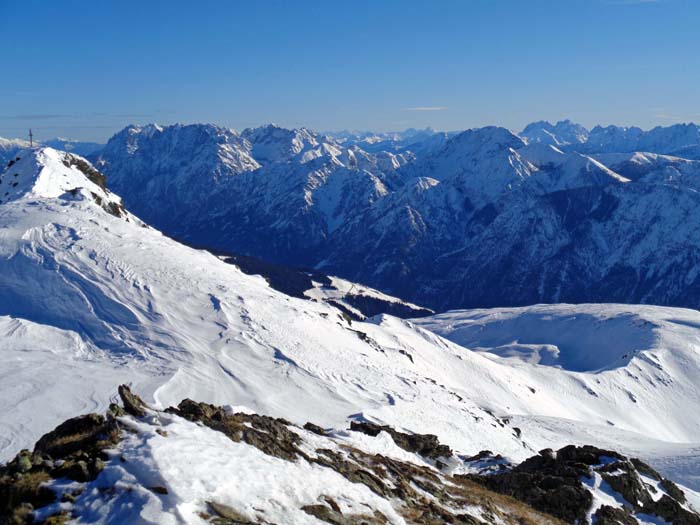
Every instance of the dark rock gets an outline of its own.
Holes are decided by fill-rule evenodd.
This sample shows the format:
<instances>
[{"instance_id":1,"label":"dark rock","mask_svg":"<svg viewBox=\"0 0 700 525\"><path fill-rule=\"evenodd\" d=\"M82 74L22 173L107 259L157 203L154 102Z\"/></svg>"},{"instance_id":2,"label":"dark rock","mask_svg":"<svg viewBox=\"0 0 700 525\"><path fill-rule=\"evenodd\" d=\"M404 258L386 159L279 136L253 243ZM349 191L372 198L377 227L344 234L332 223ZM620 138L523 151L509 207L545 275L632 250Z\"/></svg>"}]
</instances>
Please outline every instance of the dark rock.
<instances>
[{"instance_id":1,"label":"dark rock","mask_svg":"<svg viewBox=\"0 0 700 525\"><path fill-rule=\"evenodd\" d=\"M636 470L645 475L657 481L662 481L662 476L646 463L637 458L630 458L630 461Z\"/></svg>"},{"instance_id":2,"label":"dark rock","mask_svg":"<svg viewBox=\"0 0 700 525\"><path fill-rule=\"evenodd\" d=\"M622 461L610 464L599 470L603 479L609 484L611 488L623 496L637 511L644 507L653 502L653 500L646 487L642 482L631 463Z\"/></svg>"},{"instance_id":3,"label":"dark rock","mask_svg":"<svg viewBox=\"0 0 700 525\"><path fill-rule=\"evenodd\" d=\"M138 396L132 393L129 386L125 385L120 385L118 388L119 395L124 405L124 410L129 414L136 417L142 417L146 415L146 411L147 406L143 400Z\"/></svg>"},{"instance_id":4,"label":"dark rock","mask_svg":"<svg viewBox=\"0 0 700 525\"><path fill-rule=\"evenodd\" d=\"M107 413L107 416L113 418L121 417L126 416L126 412L125 411L121 406L114 403L110 403Z\"/></svg>"},{"instance_id":5,"label":"dark rock","mask_svg":"<svg viewBox=\"0 0 700 525\"><path fill-rule=\"evenodd\" d=\"M207 505L212 513L216 514L217 517L211 521L217 525L256 525L257 521L251 521L231 507L230 506L212 501L207 501Z\"/></svg>"},{"instance_id":6,"label":"dark rock","mask_svg":"<svg viewBox=\"0 0 700 525\"><path fill-rule=\"evenodd\" d=\"M87 463L82 460L77 461L71 461L67 462L52 473L57 477L65 477L80 482L85 482L89 481L95 477L90 470Z\"/></svg>"},{"instance_id":7,"label":"dark rock","mask_svg":"<svg viewBox=\"0 0 700 525\"><path fill-rule=\"evenodd\" d=\"M310 422L308 422L304 424L303 428L318 435L325 436L327 435L326 431L321 427Z\"/></svg>"},{"instance_id":8,"label":"dark rock","mask_svg":"<svg viewBox=\"0 0 700 525\"><path fill-rule=\"evenodd\" d=\"M34 453L47 454L53 458L62 458L68 455L94 446L98 441L107 440L114 430L113 426L101 415L92 413L67 420L50 432L41 437L36 443Z\"/></svg>"},{"instance_id":9,"label":"dark rock","mask_svg":"<svg viewBox=\"0 0 700 525\"><path fill-rule=\"evenodd\" d=\"M511 470L486 476L470 475L465 477L483 485L491 490L513 497L541 511L562 519L568 523L583 522L592 503L591 493L581 483L579 478L590 476L590 465L598 464L600 456L608 453L593 447L565 447L556 453L548 449L541 451L539 455L529 458Z\"/></svg>"},{"instance_id":10,"label":"dark rock","mask_svg":"<svg viewBox=\"0 0 700 525\"><path fill-rule=\"evenodd\" d=\"M410 434L399 432L388 426L384 426L369 422L351 422L351 430L372 436L376 436L383 431L390 434L396 445L410 452L416 453L426 458L432 459L436 459L440 457L450 457L453 453L449 446L440 444L437 436L430 434Z\"/></svg>"},{"instance_id":11,"label":"dark rock","mask_svg":"<svg viewBox=\"0 0 700 525\"><path fill-rule=\"evenodd\" d=\"M603 505L598 509L594 515L594 523L597 525L638 525L637 521L629 512L619 508Z\"/></svg>"},{"instance_id":12,"label":"dark rock","mask_svg":"<svg viewBox=\"0 0 700 525\"><path fill-rule=\"evenodd\" d=\"M466 462L471 462L486 459L493 457L499 457L501 456L494 456L493 452L489 450L483 450L472 456L461 458Z\"/></svg>"},{"instance_id":13,"label":"dark rock","mask_svg":"<svg viewBox=\"0 0 700 525\"><path fill-rule=\"evenodd\" d=\"M32 469L32 465L31 456L28 450L22 450L16 458L16 470L21 473L27 472Z\"/></svg>"},{"instance_id":14,"label":"dark rock","mask_svg":"<svg viewBox=\"0 0 700 525\"><path fill-rule=\"evenodd\" d=\"M685 493L674 483L667 479L662 479L660 482L660 486L667 492L669 496L681 503L685 503L686 501Z\"/></svg>"},{"instance_id":15,"label":"dark rock","mask_svg":"<svg viewBox=\"0 0 700 525\"><path fill-rule=\"evenodd\" d=\"M389 497L392 493L391 489L374 473L356 463L348 461L342 454L328 449L317 449L318 457L310 460L318 464L334 470L353 483L359 483L365 485L376 494L383 497Z\"/></svg>"},{"instance_id":16,"label":"dark rock","mask_svg":"<svg viewBox=\"0 0 700 525\"><path fill-rule=\"evenodd\" d=\"M83 159L70 154L66 154L62 163L67 167L74 167L80 171L91 181L104 190L106 190L106 177L100 172Z\"/></svg>"},{"instance_id":17,"label":"dark rock","mask_svg":"<svg viewBox=\"0 0 700 525\"><path fill-rule=\"evenodd\" d=\"M322 505L307 505L301 508L306 513L322 521L335 525L376 525L389 523L385 517L378 512L373 515L351 515L345 516L338 510Z\"/></svg>"},{"instance_id":18,"label":"dark rock","mask_svg":"<svg viewBox=\"0 0 700 525\"><path fill-rule=\"evenodd\" d=\"M645 513L654 514L661 517L666 521L675 525L700 525L700 515L691 512L682 507L680 503L665 493L658 501L646 504L643 510Z\"/></svg>"},{"instance_id":19,"label":"dark rock","mask_svg":"<svg viewBox=\"0 0 700 525\"><path fill-rule=\"evenodd\" d=\"M191 421L200 422L209 427L225 434L236 443L242 441L256 447L267 454L288 460L307 456L297 447L301 442L301 437L287 427L291 424L284 420L256 414L248 414L240 413L229 415L223 408L204 403L197 403L186 398L175 408L169 408L168 411Z\"/></svg>"}]
</instances>

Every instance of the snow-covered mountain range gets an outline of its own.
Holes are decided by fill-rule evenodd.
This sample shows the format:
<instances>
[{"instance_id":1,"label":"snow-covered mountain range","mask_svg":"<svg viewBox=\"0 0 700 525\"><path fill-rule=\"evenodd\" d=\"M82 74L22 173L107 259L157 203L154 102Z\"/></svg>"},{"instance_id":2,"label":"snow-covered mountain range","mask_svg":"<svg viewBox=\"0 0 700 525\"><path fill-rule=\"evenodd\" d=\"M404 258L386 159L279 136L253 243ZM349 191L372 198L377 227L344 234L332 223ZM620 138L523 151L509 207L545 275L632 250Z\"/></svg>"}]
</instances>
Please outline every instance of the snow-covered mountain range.
<instances>
[{"instance_id":1,"label":"snow-covered mountain range","mask_svg":"<svg viewBox=\"0 0 700 525\"><path fill-rule=\"evenodd\" d=\"M537 142L566 148L570 150L586 153L645 152L668 154L697 159L700 151L700 126L690 123L661 126L646 131L634 126L630 127L610 125L606 126L596 126L591 130L565 119L554 124L544 121L537 122L527 125L520 134L528 143Z\"/></svg>"},{"instance_id":2,"label":"snow-covered mountain range","mask_svg":"<svg viewBox=\"0 0 700 525\"><path fill-rule=\"evenodd\" d=\"M328 137L318 135L304 129L288 130L274 126L246 130L241 133L210 125L161 127L157 126L129 127L113 137L99 155L96 165L110 177L110 185L118 193L128 196L129 206L148 222L175 237L200 246L258 256L274 262L308 266L333 231L358 212L388 193L399 184L397 169L408 161L405 155L388 153L372 155L354 146L344 147Z\"/></svg>"},{"instance_id":3,"label":"snow-covered mountain range","mask_svg":"<svg viewBox=\"0 0 700 525\"><path fill-rule=\"evenodd\" d=\"M94 159L131 210L167 234L197 246L258 257L272 263L313 268L372 286L389 294L432 309L529 304L540 302L625 302L697 307L700 303L700 286L695 269L700 256L700 223L695 212L700 162L657 152L690 151L698 144L697 125L681 125L636 132L621 127L601 138L602 128L586 129L568 120L555 124L533 123L519 136L501 127L484 127L448 136L428 131L369 136L361 134L320 135L306 129L288 130L274 126L235 131L210 125L130 127L115 135ZM390 151L378 151L362 142L383 143Z\"/></svg>"},{"instance_id":4,"label":"snow-covered mountain range","mask_svg":"<svg viewBox=\"0 0 700 525\"><path fill-rule=\"evenodd\" d=\"M0 206L0 356L0 455L7 460L63 420L87 412L104 412L114 399L115 384L126 381L157 411L123 416L114 406L110 415L131 431L107 433L98 415L66 425L37 443L37 454L21 453L0 475L0 490L15 490L17 475L48 484L53 492L74 494L60 505L21 509L40 521L52 514L71 512L87 521L110 523L114 520L205 523L202 513L214 500L260 524L255 512L288 512L300 523L319 523L320 504L340 513L355 514L361 506L395 517L378 523L424 523L411 513L419 501L379 495L363 484L374 478L342 478L357 468L361 455L340 456L314 467L320 449L378 454L424 468L408 485L430 474L438 485L455 486L446 476L467 475L492 465L503 478L473 479L488 490L501 490L564 520L590 519L604 504L643 524L649 515L693 518L698 499L700 417L693 408L700 400L700 313L692 310L630 305L564 305L454 312L409 321L382 314L360 321L351 319L330 302L290 297L210 253L179 244L132 215L106 187L104 176L81 157L47 148L26 151L2 173L1 184L12 188ZM562 452L559 460L578 465L573 482L582 498L573 511L539 506L531 494L518 492L515 477L569 468L543 449L586 444L640 458L652 465L647 469L623 459L607 460L613 452ZM487 523L502 523L515 508L492 495L471 507L445 487L451 498L440 505ZM247 473L268 468L286 498L279 508L253 484L247 501L261 501L254 509L229 496L235 484L252 481ZM540 195L529 160L509 148L506 152L514 168L498 179L500 189ZM587 169L581 176L610 177L605 185L622 186L629 184L594 161L571 157ZM610 490L619 469L640 483L639 502L628 502L629 492ZM273 465L256 447L278 455L285 445L303 451L307 459ZM341 499L337 511L316 489L290 493L302 475L312 487L329 487L331 500ZM450 447L409 455L400 446L421 439ZM238 416L228 423L225 415L251 411L288 420L274 426L269 420ZM180 403L184 398L234 407L218 409ZM67 448L77 435L82 447L99 435L100 448ZM484 144L498 152L514 139L500 130L498 145ZM680 495L652 469L684 486ZM478 133L463 137L464 147L483 140ZM672 509L653 503L675 493ZM576 184L550 170L547 174L566 186ZM267 159L290 152L266 147ZM210 459L229 458L218 471ZM503 516L501 521L480 511L482 507Z\"/></svg>"},{"instance_id":5,"label":"snow-covered mountain range","mask_svg":"<svg viewBox=\"0 0 700 525\"><path fill-rule=\"evenodd\" d=\"M37 144L46 146L83 156L94 154L103 148L104 144L93 142L78 141L66 138L53 138ZM8 139L0 137L0 166L5 166L10 160L14 159L19 152L24 149L29 148L31 142L20 139Z\"/></svg>"}]
</instances>

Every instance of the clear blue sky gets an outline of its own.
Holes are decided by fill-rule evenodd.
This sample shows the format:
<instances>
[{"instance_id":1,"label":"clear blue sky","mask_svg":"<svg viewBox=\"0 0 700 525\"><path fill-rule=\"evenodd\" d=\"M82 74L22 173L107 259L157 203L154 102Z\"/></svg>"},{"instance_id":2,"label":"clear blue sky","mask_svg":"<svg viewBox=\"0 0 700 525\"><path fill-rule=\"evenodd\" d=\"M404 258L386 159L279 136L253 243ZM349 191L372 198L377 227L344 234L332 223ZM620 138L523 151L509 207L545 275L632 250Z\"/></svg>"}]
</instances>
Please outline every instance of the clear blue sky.
<instances>
[{"instance_id":1,"label":"clear blue sky","mask_svg":"<svg viewBox=\"0 0 700 525\"><path fill-rule=\"evenodd\" d=\"M305 126L318 130L357 129L387 130L429 126L449 130L497 123L517 130L531 120L571 118L588 126L611 123L646 127L700 119L700 0L425 0L281 1L25 0L0 0L0 41L5 59L0 84L0 136L19 136L31 125L40 139L58 135L102 141L129 123L212 122L240 129L269 122L287 126Z\"/></svg>"}]
</instances>

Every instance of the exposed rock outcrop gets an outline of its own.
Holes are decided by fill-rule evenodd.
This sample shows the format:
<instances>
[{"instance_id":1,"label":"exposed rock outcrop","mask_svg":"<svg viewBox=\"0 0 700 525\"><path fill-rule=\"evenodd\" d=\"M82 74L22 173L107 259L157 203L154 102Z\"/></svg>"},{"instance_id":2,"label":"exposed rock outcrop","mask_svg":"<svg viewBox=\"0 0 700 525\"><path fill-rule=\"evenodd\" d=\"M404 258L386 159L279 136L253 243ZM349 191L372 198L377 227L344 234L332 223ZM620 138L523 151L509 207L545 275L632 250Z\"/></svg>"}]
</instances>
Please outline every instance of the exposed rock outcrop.
<instances>
[{"instance_id":1,"label":"exposed rock outcrop","mask_svg":"<svg viewBox=\"0 0 700 525\"><path fill-rule=\"evenodd\" d=\"M172 489L174 471L180 476L201 476L188 455L181 464L185 469L159 473L153 460L143 455L162 440L170 444L202 428L224 435L236 444L236 457L270 457L269 461L258 460L267 491L255 497L275 499L273 506L290 505L289 500L274 497L276 480L264 471L271 466L296 468L301 464L310 475L331 475L347 484L332 482L319 494L293 491L299 502L285 511L335 525L374 525L395 523L398 516L407 524L504 525L537 525L585 524L591 519L597 525L633 525L639 523L637 516L643 514L676 525L700 525L700 517L688 503L683 490L641 461L589 446L567 446L556 452L548 449L514 467L503 458L486 451L472 457L457 456L434 435L410 434L370 422L352 423L350 431L334 432L309 423L302 428L282 419L250 413L233 413L225 408L188 399L163 412L151 408L125 384L118 389L124 408L113 403L105 415L89 414L69 419L39 439L33 451L23 450L0 470L0 525L35 523L54 525L81 517L80 512L99 504L114 509L155 498L190 497ZM199 519L218 525L259 525L280 522L267 520L264 509L233 505L220 490L205 492L199 493L188 505L197 507ZM594 508L591 482L596 476L602 479L625 505ZM368 438L355 433L377 438L383 432L389 435L398 448L387 447L386 437L376 444L387 452L363 450ZM350 503L359 486L375 505ZM207 457L228 453L225 444L209 452ZM129 465L127 481L118 478L123 463ZM450 475L451 469L480 473ZM141 495L135 500L124 500L133 492ZM253 447L253 456L244 452L245 447ZM177 446L168 449L170 454L182 450ZM204 478L195 486L206 487ZM300 485L312 480L298 479Z\"/></svg>"}]
</instances>

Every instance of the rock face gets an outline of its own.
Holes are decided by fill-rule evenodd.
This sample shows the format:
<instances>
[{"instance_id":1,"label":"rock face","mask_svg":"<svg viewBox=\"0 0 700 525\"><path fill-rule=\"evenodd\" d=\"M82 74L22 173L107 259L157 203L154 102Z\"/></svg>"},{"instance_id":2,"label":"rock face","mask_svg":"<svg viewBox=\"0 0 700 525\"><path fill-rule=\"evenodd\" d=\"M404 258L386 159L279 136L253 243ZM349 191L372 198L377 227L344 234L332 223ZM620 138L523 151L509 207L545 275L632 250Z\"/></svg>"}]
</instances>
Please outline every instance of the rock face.
<instances>
[{"instance_id":1,"label":"rock face","mask_svg":"<svg viewBox=\"0 0 700 525\"><path fill-rule=\"evenodd\" d=\"M120 439L118 422L110 416L106 418L98 414L88 414L67 420L52 431L45 435L37 442L33 451L23 450L5 466L0 467L0 523L10 525L37 522L49 524L63 523L71 517L54 503L60 501L67 503L73 500L83 490L77 487L96 479L108 458L104 450L116 445ZM60 498L47 484L53 480L66 478L77 483L75 487L68 487ZM51 518L35 520L35 509L52 505L56 507Z\"/></svg>"},{"instance_id":2,"label":"rock face","mask_svg":"<svg viewBox=\"0 0 700 525\"><path fill-rule=\"evenodd\" d=\"M669 523L700 524L700 516L694 511L688 510L684 493L673 482L664 479L653 469L639 460L626 458L612 451L608 451L589 446L578 447L569 446L556 451L548 449L507 471L487 476L468 476L473 480L493 490L516 498L542 511L558 517L569 523L584 522L592 518L594 523L636 523L635 514L655 516ZM592 506L601 478L623 503L619 508L606 505Z\"/></svg>"},{"instance_id":3,"label":"rock face","mask_svg":"<svg viewBox=\"0 0 700 525\"><path fill-rule=\"evenodd\" d=\"M352 422L350 429L359 432L372 436L376 436L381 432L387 432L398 446L408 451L430 459L436 460L449 457L453 455L452 450L447 446L439 443L437 436L433 435L419 434L409 434L398 432L392 428L387 426L379 425L369 422Z\"/></svg>"},{"instance_id":4,"label":"rock face","mask_svg":"<svg viewBox=\"0 0 700 525\"><path fill-rule=\"evenodd\" d=\"M159 522L173 519L172 508L191 509L182 518L191 523L236 524L311 523L310 519L339 525L399 524L526 524L595 523L633 525L653 518L677 525L697 525L700 517L687 502L683 491L643 462L593 447L565 447L556 452L548 449L518 465L477 473L474 464L496 458L485 451L472 459L458 456L431 435L413 435L368 422L353 424L349 432L327 432L310 423L302 429L282 419L240 412L187 399L164 412L151 409L125 385L118 389L125 408L113 405L106 416L90 414L68 420L38 440L34 452L24 451L0 470L0 524L38 523L57 524L76 518L88 522L98 515L108 522L133 523L147 519ZM614 494L617 506L599 504L600 479L607 483L608 499ZM198 465L217 457L221 464ZM236 463L226 463L233 452ZM314 477L325 479L319 486ZM302 492L290 487L305 486ZM225 490L237 484L239 490Z\"/></svg>"}]
</instances>

